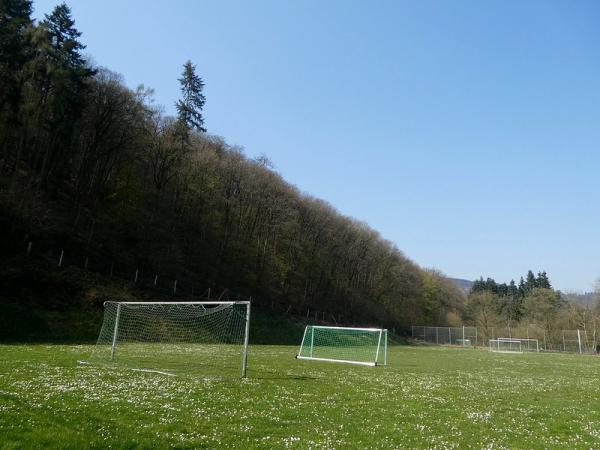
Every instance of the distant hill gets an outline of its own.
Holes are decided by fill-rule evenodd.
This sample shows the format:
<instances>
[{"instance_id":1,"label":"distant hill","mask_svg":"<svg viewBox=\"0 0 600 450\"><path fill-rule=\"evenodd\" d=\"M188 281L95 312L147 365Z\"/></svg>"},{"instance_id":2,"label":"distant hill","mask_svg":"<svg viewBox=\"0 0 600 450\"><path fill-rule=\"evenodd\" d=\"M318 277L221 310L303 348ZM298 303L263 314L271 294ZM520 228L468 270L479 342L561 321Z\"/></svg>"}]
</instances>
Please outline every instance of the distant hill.
<instances>
[{"instance_id":1,"label":"distant hill","mask_svg":"<svg viewBox=\"0 0 600 450\"><path fill-rule=\"evenodd\" d=\"M468 293L471 289L474 283L473 281L463 279L451 278L446 278L453 283L462 291L466 293Z\"/></svg>"},{"instance_id":2,"label":"distant hill","mask_svg":"<svg viewBox=\"0 0 600 450\"><path fill-rule=\"evenodd\" d=\"M566 293L562 293L563 297L568 301L572 303L584 306L591 307L595 306L599 294L592 292L586 292L588 293L580 294Z\"/></svg>"}]
</instances>

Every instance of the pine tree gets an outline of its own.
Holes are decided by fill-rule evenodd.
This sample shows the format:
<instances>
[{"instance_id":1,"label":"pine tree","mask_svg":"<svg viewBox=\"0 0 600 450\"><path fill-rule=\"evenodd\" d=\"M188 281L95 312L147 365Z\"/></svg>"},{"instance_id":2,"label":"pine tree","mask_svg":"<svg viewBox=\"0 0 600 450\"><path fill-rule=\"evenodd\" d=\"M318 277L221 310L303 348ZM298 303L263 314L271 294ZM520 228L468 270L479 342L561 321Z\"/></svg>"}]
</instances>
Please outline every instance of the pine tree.
<instances>
[{"instance_id":1,"label":"pine tree","mask_svg":"<svg viewBox=\"0 0 600 450\"><path fill-rule=\"evenodd\" d=\"M551 289L551 285L548 277L546 271L541 271L543 272L538 272L538 275L536 280L537 286L538 287L542 288Z\"/></svg>"},{"instance_id":2,"label":"pine tree","mask_svg":"<svg viewBox=\"0 0 600 450\"><path fill-rule=\"evenodd\" d=\"M36 180L40 183L45 183L51 173L55 172L58 178L70 160L71 144L75 125L83 110L88 81L95 71L89 68L81 53L85 46L78 40L81 34L75 27L75 23L71 16L71 9L63 3L54 8L51 14L47 15L37 28L34 38L36 49L36 57L29 63L31 92L35 98L37 112L36 127L37 125L36 139L33 143L33 152L32 165L37 174ZM43 137L42 131L48 134Z\"/></svg>"},{"instance_id":3,"label":"pine tree","mask_svg":"<svg viewBox=\"0 0 600 450\"><path fill-rule=\"evenodd\" d=\"M201 132L206 132L204 125L204 120L202 113L206 100L202 92L204 87L203 81L195 72L196 68L191 61L187 61L184 65L183 75L179 80L181 87L182 98L176 102L176 106L178 113L178 119L179 123L183 124L187 130L195 129Z\"/></svg>"},{"instance_id":4,"label":"pine tree","mask_svg":"<svg viewBox=\"0 0 600 450\"><path fill-rule=\"evenodd\" d=\"M537 281L535 277L535 276L531 270L529 270L527 274L526 283L526 288L527 292L531 292L533 289L537 287Z\"/></svg>"},{"instance_id":5,"label":"pine tree","mask_svg":"<svg viewBox=\"0 0 600 450\"><path fill-rule=\"evenodd\" d=\"M73 69L85 67L85 61L81 55L81 51L86 47L78 40L82 33L75 28L75 23L71 16L71 10L64 2L54 8L51 14L46 16L42 24L47 29L56 62L62 65L66 65Z\"/></svg>"},{"instance_id":6,"label":"pine tree","mask_svg":"<svg viewBox=\"0 0 600 450\"><path fill-rule=\"evenodd\" d=\"M518 287L518 292L520 298L524 297L527 293L527 287L523 277L520 277L520 279Z\"/></svg>"},{"instance_id":7,"label":"pine tree","mask_svg":"<svg viewBox=\"0 0 600 450\"><path fill-rule=\"evenodd\" d=\"M33 3L29 0L0 0L0 111L2 106L6 107L9 121L14 122L16 118L18 106L21 100L22 91L21 86L21 71L29 56L29 48L26 36L26 31L32 24L31 16Z\"/></svg>"}]
</instances>

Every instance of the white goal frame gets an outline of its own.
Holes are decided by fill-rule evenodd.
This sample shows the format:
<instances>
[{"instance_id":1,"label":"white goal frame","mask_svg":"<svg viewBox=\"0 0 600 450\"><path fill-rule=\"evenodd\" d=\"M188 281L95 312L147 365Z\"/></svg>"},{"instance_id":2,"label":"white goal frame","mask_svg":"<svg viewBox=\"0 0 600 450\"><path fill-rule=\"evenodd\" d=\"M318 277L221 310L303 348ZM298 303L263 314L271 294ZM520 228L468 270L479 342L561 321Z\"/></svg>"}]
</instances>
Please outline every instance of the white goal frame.
<instances>
[{"instance_id":1,"label":"white goal frame","mask_svg":"<svg viewBox=\"0 0 600 450\"><path fill-rule=\"evenodd\" d=\"M527 350L525 351L532 351L539 352L539 343L538 339L526 338L497 338L498 340L503 341L511 340L514 341L520 341L521 343L521 349L523 353L523 344L527 344ZM528 344L535 344L535 350L530 350L530 345Z\"/></svg>"},{"instance_id":2,"label":"white goal frame","mask_svg":"<svg viewBox=\"0 0 600 450\"><path fill-rule=\"evenodd\" d=\"M117 305L117 309L113 332L111 351L111 360L115 359L116 353L118 346L119 322L121 306L124 305L130 305L141 306L145 305L149 306L156 305L196 305L200 306L207 305L213 306L222 305L246 305L246 313L242 357L242 368L241 372L242 378L247 378L248 352L251 301L192 301L190 302L104 302L104 307L108 303L114 303Z\"/></svg>"},{"instance_id":3,"label":"white goal frame","mask_svg":"<svg viewBox=\"0 0 600 450\"><path fill-rule=\"evenodd\" d=\"M299 351L296 357L298 359L334 362L361 365L368 366L387 365L387 345L388 329L372 328L340 327L328 326L316 326L308 325L305 329ZM372 362L362 361L357 361L346 359L316 357L312 356L313 350L314 330L311 337L310 356L302 356L302 350L309 327L315 330L321 329L345 331L361 331L378 333L376 350L374 355L374 359ZM379 361L381 357L382 362Z\"/></svg>"},{"instance_id":4,"label":"white goal frame","mask_svg":"<svg viewBox=\"0 0 600 450\"><path fill-rule=\"evenodd\" d=\"M498 353L513 353L518 354L523 353L522 348L522 344L521 339L505 338L499 338L495 339L490 339L489 342L490 351ZM500 345L501 343L518 344L519 351L513 350L507 350L501 349Z\"/></svg>"}]
</instances>

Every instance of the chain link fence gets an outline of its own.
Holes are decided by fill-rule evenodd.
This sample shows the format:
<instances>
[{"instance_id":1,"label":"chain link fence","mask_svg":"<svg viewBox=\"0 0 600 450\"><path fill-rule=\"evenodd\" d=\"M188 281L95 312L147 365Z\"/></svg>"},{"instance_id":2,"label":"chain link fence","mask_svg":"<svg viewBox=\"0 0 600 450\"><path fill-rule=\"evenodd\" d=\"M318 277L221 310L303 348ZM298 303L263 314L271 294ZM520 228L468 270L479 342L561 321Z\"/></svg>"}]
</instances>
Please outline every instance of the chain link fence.
<instances>
[{"instance_id":1,"label":"chain link fence","mask_svg":"<svg viewBox=\"0 0 600 450\"><path fill-rule=\"evenodd\" d=\"M537 340L536 349L547 352L560 352L586 354L598 353L600 342L595 332L590 333L585 330L549 330L539 325L530 324L513 327L489 327L479 328L467 326L459 327L412 326L412 338L418 341L440 345L488 346L490 340L507 339L518 339L530 345L533 341Z\"/></svg>"},{"instance_id":2,"label":"chain link fence","mask_svg":"<svg viewBox=\"0 0 600 450\"><path fill-rule=\"evenodd\" d=\"M478 341L477 328L468 326L460 327L443 327L421 326L412 326L412 335L413 339L429 343L443 345L478 346Z\"/></svg>"}]
</instances>

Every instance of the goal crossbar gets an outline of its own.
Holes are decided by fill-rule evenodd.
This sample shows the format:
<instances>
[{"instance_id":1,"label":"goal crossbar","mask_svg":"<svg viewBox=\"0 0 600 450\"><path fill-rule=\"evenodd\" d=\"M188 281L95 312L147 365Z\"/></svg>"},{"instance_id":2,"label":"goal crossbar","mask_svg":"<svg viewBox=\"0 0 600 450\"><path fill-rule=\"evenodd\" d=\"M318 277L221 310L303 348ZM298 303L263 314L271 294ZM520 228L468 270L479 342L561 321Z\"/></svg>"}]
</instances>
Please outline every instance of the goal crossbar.
<instances>
[{"instance_id":1,"label":"goal crossbar","mask_svg":"<svg viewBox=\"0 0 600 450\"><path fill-rule=\"evenodd\" d=\"M249 305L251 301L199 301L177 302L124 302L106 301L102 304L105 306L110 303L125 305L235 305L233 304Z\"/></svg>"},{"instance_id":2,"label":"goal crossbar","mask_svg":"<svg viewBox=\"0 0 600 450\"><path fill-rule=\"evenodd\" d=\"M326 326L311 326L311 328L316 329L338 330L342 330L363 331L368 331L377 332L382 331L382 329L376 328L362 328L348 327Z\"/></svg>"}]
</instances>

